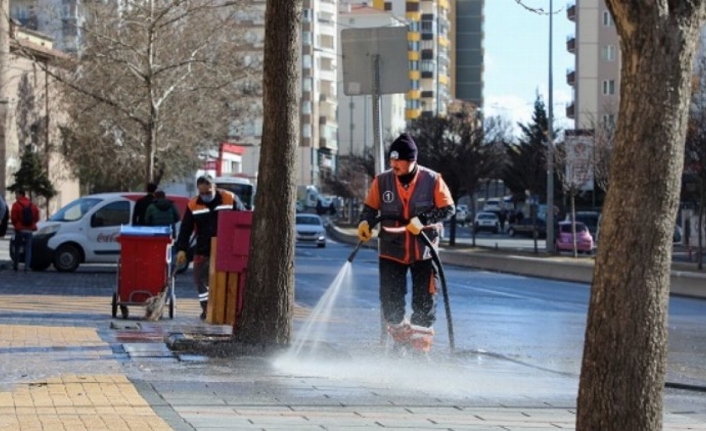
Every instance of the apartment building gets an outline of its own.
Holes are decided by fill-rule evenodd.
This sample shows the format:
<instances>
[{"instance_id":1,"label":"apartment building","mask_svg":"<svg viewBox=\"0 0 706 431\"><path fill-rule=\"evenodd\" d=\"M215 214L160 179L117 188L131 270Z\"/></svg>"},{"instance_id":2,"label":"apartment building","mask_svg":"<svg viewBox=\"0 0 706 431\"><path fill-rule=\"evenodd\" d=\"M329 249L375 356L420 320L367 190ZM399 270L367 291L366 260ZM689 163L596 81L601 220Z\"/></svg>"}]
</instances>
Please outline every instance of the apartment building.
<instances>
[{"instance_id":1,"label":"apartment building","mask_svg":"<svg viewBox=\"0 0 706 431\"><path fill-rule=\"evenodd\" d=\"M602 126L614 126L617 117L619 102L620 68L621 60L618 36L610 13L603 0L577 0L575 4L570 4L567 9L567 17L576 24L575 34L567 36L567 50L574 54L575 62L574 68L567 71L567 82L573 89L573 100L566 108L567 117L574 120L574 129L592 129Z\"/></svg>"},{"instance_id":2,"label":"apartment building","mask_svg":"<svg viewBox=\"0 0 706 431\"><path fill-rule=\"evenodd\" d=\"M450 0L372 0L372 6L377 9L391 12L395 15L405 17L408 27L409 52L408 50L410 89L406 97L406 120L413 120L423 115L428 116L445 115L448 102L452 99L451 88L451 75L452 71L450 38L451 24L449 19L450 9Z\"/></svg>"},{"instance_id":3,"label":"apartment building","mask_svg":"<svg viewBox=\"0 0 706 431\"><path fill-rule=\"evenodd\" d=\"M81 2L77 0L10 0L10 17L27 29L40 32L47 35L53 39L54 49L66 52L75 52L81 47L83 16L80 12Z\"/></svg>"},{"instance_id":4,"label":"apartment building","mask_svg":"<svg viewBox=\"0 0 706 431\"><path fill-rule=\"evenodd\" d=\"M339 94L338 118L339 132L339 156L347 156L352 153L358 155L362 154L366 148L372 151L373 143L373 115L372 96L368 95L352 96L345 96L343 90L343 68L338 69ZM404 20L390 12L373 8L366 3L353 2L349 3L341 2L338 19L339 52L341 52L340 34L343 29L350 28L366 28L396 26L404 25ZM382 95L380 104L382 137L383 141L387 141L396 136L406 127L405 114L405 93Z\"/></svg>"},{"instance_id":5,"label":"apartment building","mask_svg":"<svg viewBox=\"0 0 706 431\"><path fill-rule=\"evenodd\" d=\"M337 2L333 0L303 0L302 35L302 65L301 82L302 96L300 109L301 121L301 135L298 164L298 184L309 184L318 185L322 169L334 171L338 145L337 104L338 68L338 30L337 25L338 13Z\"/></svg>"},{"instance_id":6,"label":"apartment building","mask_svg":"<svg viewBox=\"0 0 706 431\"><path fill-rule=\"evenodd\" d=\"M451 12L450 20L452 24L452 38L451 63L455 66L452 71L451 80L451 93L456 99L472 103L478 108L482 108L484 103L483 93L484 81L484 11L485 0L455 0Z\"/></svg>"}]
</instances>

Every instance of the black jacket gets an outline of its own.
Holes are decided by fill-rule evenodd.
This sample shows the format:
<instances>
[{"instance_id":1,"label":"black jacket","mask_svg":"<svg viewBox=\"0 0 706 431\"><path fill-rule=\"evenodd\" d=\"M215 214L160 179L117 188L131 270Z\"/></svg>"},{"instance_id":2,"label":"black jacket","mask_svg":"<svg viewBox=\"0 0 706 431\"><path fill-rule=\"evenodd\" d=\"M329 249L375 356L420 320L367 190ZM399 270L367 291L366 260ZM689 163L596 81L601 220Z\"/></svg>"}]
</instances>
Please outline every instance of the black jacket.
<instances>
[{"instance_id":1,"label":"black jacket","mask_svg":"<svg viewBox=\"0 0 706 431\"><path fill-rule=\"evenodd\" d=\"M204 203L199 196L191 199L184 213L176 245L177 251L187 251L192 233L196 232L196 242L195 255L209 256L211 239L217 235L218 227L218 213L222 210L246 210L239 198L231 192L225 190L217 189L216 195L212 201L208 203Z\"/></svg>"},{"instance_id":2,"label":"black jacket","mask_svg":"<svg viewBox=\"0 0 706 431\"><path fill-rule=\"evenodd\" d=\"M154 196L152 194L148 194L141 198L136 201L135 206L133 213L132 220L132 225L147 225L145 218L147 209L154 200Z\"/></svg>"}]
</instances>

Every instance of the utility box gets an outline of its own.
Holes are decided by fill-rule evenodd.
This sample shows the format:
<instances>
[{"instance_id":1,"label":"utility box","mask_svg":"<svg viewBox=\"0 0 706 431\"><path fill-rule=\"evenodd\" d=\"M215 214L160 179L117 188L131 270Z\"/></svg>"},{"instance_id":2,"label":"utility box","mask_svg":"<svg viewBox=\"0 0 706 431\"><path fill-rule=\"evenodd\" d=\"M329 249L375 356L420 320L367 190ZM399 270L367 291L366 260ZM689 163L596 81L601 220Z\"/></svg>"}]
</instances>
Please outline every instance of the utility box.
<instances>
[{"instance_id":1,"label":"utility box","mask_svg":"<svg viewBox=\"0 0 706 431\"><path fill-rule=\"evenodd\" d=\"M243 309L243 297L247 268L248 267L253 213L248 211L220 210L218 216L218 226L217 237L212 239L211 267L209 277L209 299L207 313L207 322L213 324L226 324L235 327L237 319Z\"/></svg>"},{"instance_id":2,"label":"utility box","mask_svg":"<svg viewBox=\"0 0 706 431\"><path fill-rule=\"evenodd\" d=\"M225 272L244 272L248 265L253 212L249 211L241 211L228 210L224 211L220 211L218 217L218 222L216 258L216 271Z\"/></svg>"}]
</instances>

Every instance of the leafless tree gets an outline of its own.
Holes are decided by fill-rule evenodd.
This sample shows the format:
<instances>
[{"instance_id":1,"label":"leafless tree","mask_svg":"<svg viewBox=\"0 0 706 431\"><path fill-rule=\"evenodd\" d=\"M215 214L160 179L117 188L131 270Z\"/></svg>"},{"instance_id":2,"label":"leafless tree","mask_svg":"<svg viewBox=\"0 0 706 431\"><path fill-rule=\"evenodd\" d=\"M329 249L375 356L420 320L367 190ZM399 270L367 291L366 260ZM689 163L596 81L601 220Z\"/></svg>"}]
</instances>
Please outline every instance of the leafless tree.
<instances>
[{"instance_id":1,"label":"leafless tree","mask_svg":"<svg viewBox=\"0 0 706 431\"><path fill-rule=\"evenodd\" d=\"M56 76L65 84L65 95L72 121L66 125L73 138L64 142L65 154L81 172L87 159L105 171L117 166L125 170L120 174L145 182L154 180L159 169L167 175L182 175L197 164L199 154L227 138L230 124L239 115L244 115L261 94L258 75L262 65L256 47L259 36L242 24L256 5L246 0L235 0L225 3L221 0L142 0L122 2L92 2L84 5L86 18L79 31L83 34L83 45L80 54L65 63L68 73Z\"/></svg>"},{"instance_id":2,"label":"leafless tree","mask_svg":"<svg viewBox=\"0 0 706 431\"><path fill-rule=\"evenodd\" d=\"M565 136L564 142L556 146L555 157L555 168L565 194L569 196L570 202L573 256L577 258L576 220L575 201L576 197L584 191L593 179L592 167L593 163L592 160L593 152L591 136Z\"/></svg>"}]
</instances>

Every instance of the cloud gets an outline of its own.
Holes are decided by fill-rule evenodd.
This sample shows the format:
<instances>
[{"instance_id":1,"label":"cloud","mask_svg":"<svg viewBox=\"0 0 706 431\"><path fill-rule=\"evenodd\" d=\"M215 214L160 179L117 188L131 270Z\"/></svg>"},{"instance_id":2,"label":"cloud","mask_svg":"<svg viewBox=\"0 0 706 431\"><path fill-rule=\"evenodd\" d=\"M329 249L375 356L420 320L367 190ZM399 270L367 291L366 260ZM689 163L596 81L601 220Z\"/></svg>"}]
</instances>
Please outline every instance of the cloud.
<instances>
[{"instance_id":1,"label":"cloud","mask_svg":"<svg viewBox=\"0 0 706 431\"><path fill-rule=\"evenodd\" d=\"M516 123L528 123L532 121L532 116L534 108L534 99L528 100L516 95L501 94L499 95L489 95L485 97L485 105L484 110L486 116L499 116L505 118L511 122L513 127L513 134L518 137L520 130ZM554 107L553 111L555 127L563 129L573 128L573 120L566 118L566 107L571 101L573 96L570 90L560 89L554 91L553 98L553 103ZM539 86L539 93L543 100L547 101L546 87Z\"/></svg>"}]
</instances>

